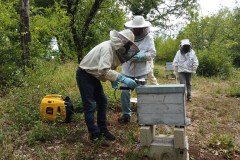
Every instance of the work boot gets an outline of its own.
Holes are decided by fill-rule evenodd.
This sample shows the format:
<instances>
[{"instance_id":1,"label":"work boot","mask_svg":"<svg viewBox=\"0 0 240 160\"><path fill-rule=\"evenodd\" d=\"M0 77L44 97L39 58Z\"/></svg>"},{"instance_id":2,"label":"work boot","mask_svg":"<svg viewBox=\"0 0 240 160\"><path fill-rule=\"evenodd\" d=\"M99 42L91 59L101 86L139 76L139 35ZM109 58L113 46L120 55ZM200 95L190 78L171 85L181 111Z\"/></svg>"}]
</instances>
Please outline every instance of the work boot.
<instances>
[{"instance_id":1,"label":"work boot","mask_svg":"<svg viewBox=\"0 0 240 160\"><path fill-rule=\"evenodd\" d=\"M118 122L122 124L126 124L130 122L130 116L123 115L122 117L118 119Z\"/></svg>"},{"instance_id":2,"label":"work boot","mask_svg":"<svg viewBox=\"0 0 240 160\"><path fill-rule=\"evenodd\" d=\"M187 96L187 101L191 102L192 100L193 99L189 96L188 98Z\"/></svg>"},{"instance_id":3,"label":"work boot","mask_svg":"<svg viewBox=\"0 0 240 160\"><path fill-rule=\"evenodd\" d=\"M192 98L188 98L187 101L191 102L192 100Z\"/></svg>"},{"instance_id":4,"label":"work boot","mask_svg":"<svg viewBox=\"0 0 240 160\"><path fill-rule=\"evenodd\" d=\"M91 142L99 146L105 147L109 147L110 146L108 142L107 142L103 136L102 137L100 133L92 133L91 135L90 133L90 138Z\"/></svg>"},{"instance_id":5,"label":"work boot","mask_svg":"<svg viewBox=\"0 0 240 160\"><path fill-rule=\"evenodd\" d=\"M112 134L107 130L103 131L100 132L103 137L107 140L112 141L116 140L115 136Z\"/></svg>"}]
</instances>

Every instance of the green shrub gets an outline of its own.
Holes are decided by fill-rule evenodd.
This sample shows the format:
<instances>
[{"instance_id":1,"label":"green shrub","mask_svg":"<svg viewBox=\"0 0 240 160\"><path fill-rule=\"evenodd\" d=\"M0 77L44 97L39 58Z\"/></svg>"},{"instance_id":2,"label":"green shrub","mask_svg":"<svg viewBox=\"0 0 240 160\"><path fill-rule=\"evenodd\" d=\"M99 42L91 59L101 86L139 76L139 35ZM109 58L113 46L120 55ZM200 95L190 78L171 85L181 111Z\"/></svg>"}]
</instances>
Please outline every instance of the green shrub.
<instances>
[{"instance_id":1,"label":"green shrub","mask_svg":"<svg viewBox=\"0 0 240 160\"><path fill-rule=\"evenodd\" d=\"M22 83L23 79L23 75L19 67L15 66L11 64L4 64L6 65L1 65L0 68L1 73L0 78L0 96L4 96L5 95L9 92L10 88L12 88L16 86L18 86Z\"/></svg>"},{"instance_id":2,"label":"green shrub","mask_svg":"<svg viewBox=\"0 0 240 160\"><path fill-rule=\"evenodd\" d=\"M155 62L164 62L162 63L168 62L172 62L177 51L178 51L179 47L179 43L175 40L171 38L166 38L158 36L156 37L155 38L155 47L157 51L157 54L155 58Z\"/></svg>"},{"instance_id":3,"label":"green shrub","mask_svg":"<svg viewBox=\"0 0 240 160\"><path fill-rule=\"evenodd\" d=\"M4 140L4 136L3 133L0 132L0 144L2 144Z\"/></svg>"},{"instance_id":4,"label":"green shrub","mask_svg":"<svg viewBox=\"0 0 240 160\"><path fill-rule=\"evenodd\" d=\"M125 159L128 160L137 160L141 159L141 155L140 157L138 153L128 152L127 152L125 156Z\"/></svg>"},{"instance_id":5,"label":"green shrub","mask_svg":"<svg viewBox=\"0 0 240 160\"><path fill-rule=\"evenodd\" d=\"M41 121L37 121L35 125L31 131L29 132L27 142L29 146L33 145L38 142L44 142L49 141L51 142L55 140L56 139L65 139L71 135L72 133L66 126L62 125L62 123L55 122L53 123L44 123ZM67 139L70 141L72 140ZM76 136L75 139L76 141Z\"/></svg>"},{"instance_id":6,"label":"green shrub","mask_svg":"<svg viewBox=\"0 0 240 160\"><path fill-rule=\"evenodd\" d=\"M33 129L31 131L28 136L27 142L30 146L35 144L37 140L38 141L43 142L48 141L52 141L54 137L54 133L51 132L51 128L44 125L44 123L43 123L39 121L40 122L37 122Z\"/></svg>"},{"instance_id":7,"label":"green shrub","mask_svg":"<svg viewBox=\"0 0 240 160\"><path fill-rule=\"evenodd\" d=\"M231 75L233 67L231 63L231 62L230 58L225 55L221 53L207 52L205 49L205 51L199 54L198 56L199 62L199 66L197 72L197 74L202 76L209 77L219 77L223 79L226 79Z\"/></svg>"},{"instance_id":8,"label":"green shrub","mask_svg":"<svg viewBox=\"0 0 240 160\"><path fill-rule=\"evenodd\" d=\"M158 69L154 68L153 72L155 77L160 77L160 71Z\"/></svg>"},{"instance_id":9,"label":"green shrub","mask_svg":"<svg viewBox=\"0 0 240 160\"><path fill-rule=\"evenodd\" d=\"M239 86L235 86L235 87L230 88L230 91L229 96L234 97L240 97L240 87Z\"/></svg>"},{"instance_id":10,"label":"green shrub","mask_svg":"<svg viewBox=\"0 0 240 160\"><path fill-rule=\"evenodd\" d=\"M14 117L12 117L16 123L16 126L18 126L18 128L25 127L27 129L31 128L35 123L35 121L39 120L39 110L36 110L35 106L30 106L32 105L27 106L21 105L17 105L15 109L14 108L12 115L13 113Z\"/></svg>"},{"instance_id":11,"label":"green shrub","mask_svg":"<svg viewBox=\"0 0 240 160\"><path fill-rule=\"evenodd\" d=\"M153 159L148 157L149 149L148 147L142 147L141 149L136 152L130 151L132 152L127 152L124 158L126 160L133 160L146 159L150 160Z\"/></svg>"},{"instance_id":12,"label":"green shrub","mask_svg":"<svg viewBox=\"0 0 240 160\"><path fill-rule=\"evenodd\" d=\"M227 159L231 159L233 157L236 150L236 145L235 145L233 136L230 134L216 134L212 136L208 141L208 143L209 147L210 147L216 150L220 150L218 151L221 152Z\"/></svg>"}]
</instances>

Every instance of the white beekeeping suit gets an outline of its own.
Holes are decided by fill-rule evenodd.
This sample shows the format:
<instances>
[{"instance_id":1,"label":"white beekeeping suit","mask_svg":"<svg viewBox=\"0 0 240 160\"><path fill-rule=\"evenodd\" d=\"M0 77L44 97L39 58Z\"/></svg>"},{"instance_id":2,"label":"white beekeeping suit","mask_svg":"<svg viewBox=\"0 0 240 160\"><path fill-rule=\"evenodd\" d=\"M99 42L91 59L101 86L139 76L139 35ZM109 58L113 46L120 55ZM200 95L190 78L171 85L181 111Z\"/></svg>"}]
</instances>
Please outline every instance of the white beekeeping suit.
<instances>
[{"instance_id":1,"label":"white beekeeping suit","mask_svg":"<svg viewBox=\"0 0 240 160\"><path fill-rule=\"evenodd\" d=\"M149 62L150 60L150 62L154 59L156 55L156 51L153 37L149 34L149 28L151 25L151 23L145 20L143 16L136 16L132 18L134 19L129 21L124 24L125 28L131 29L135 37L135 38L134 42L139 49L140 51L132 58L128 61L122 64L122 74L130 78L135 79L149 79L148 74L152 72L152 68ZM121 104L123 116L119 119L120 124L121 123L126 123L130 122L131 112L131 106L130 102L131 94L129 90L123 90L121 94Z\"/></svg>"},{"instance_id":2,"label":"white beekeeping suit","mask_svg":"<svg viewBox=\"0 0 240 160\"><path fill-rule=\"evenodd\" d=\"M180 50L182 49L178 50L173 61L173 67L174 67L176 72L181 72L196 73L197 68L199 64L198 61L197 57L193 49L191 47L190 49L188 52L185 52ZM185 45L189 45L191 46L191 44L189 40L186 39L181 41L180 46L181 48Z\"/></svg>"},{"instance_id":3,"label":"white beekeeping suit","mask_svg":"<svg viewBox=\"0 0 240 160\"><path fill-rule=\"evenodd\" d=\"M180 44L180 50L178 50L174 58L173 63L174 70L176 75L177 75L178 73L179 77L180 84L184 84L186 86L187 90L187 99L188 101L192 101L192 96L191 92L192 88L192 74L195 73L199 64L197 57L193 49L192 48L191 42L187 39L183 39Z\"/></svg>"},{"instance_id":4,"label":"white beekeeping suit","mask_svg":"<svg viewBox=\"0 0 240 160\"><path fill-rule=\"evenodd\" d=\"M92 49L84 58L79 65L79 67L85 70L92 75L102 81L110 80L111 81L116 81L117 77L119 74L115 69L124 62L130 59L136 52L137 51L139 51L136 45L134 44L131 45L131 50L134 50L134 52L129 52L126 54L121 53L124 52L125 48L121 46L128 43L128 41L130 42L126 37L128 36L130 40L134 41L134 36L130 30L124 30L120 32L114 31L110 31L110 40L103 42L97 46Z\"/></svg>"}]
</instances>

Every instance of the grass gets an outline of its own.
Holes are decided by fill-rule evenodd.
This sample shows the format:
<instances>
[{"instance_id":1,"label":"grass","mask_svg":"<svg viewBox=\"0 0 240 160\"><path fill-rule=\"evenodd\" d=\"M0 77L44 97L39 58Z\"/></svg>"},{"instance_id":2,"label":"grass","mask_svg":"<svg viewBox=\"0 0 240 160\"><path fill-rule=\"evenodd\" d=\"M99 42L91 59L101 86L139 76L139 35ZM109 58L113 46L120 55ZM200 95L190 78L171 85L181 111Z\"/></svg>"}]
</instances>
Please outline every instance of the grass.
<instances>
[{"instance_id":1,"label":"grass","mask_svg":"<svg viewBox=\"0 0 240 160\"><path fill-rule=\"evenodd\" d=\"M9 93L5 96L0 98L0 155L1 159L96 159L109 159L113 160L128 159L150 159L146 157L149 148L139 147L139 127L137 123L136 110L133 114L130 125L118 125L118 143L114 144L109 148L103 149L94 145L89 142L86 126L84 122L84 117L81 108L81 101L75 79L75 72L78 65L75 63L58 64L53 61L39 63L38 68L34 71L29 71L29 76L24 77L22 86L9 89ZM239 135L240 129L240 102L238 97L240 84L239 80L240 76L240 71L236 70L233 77L223 81L219 78L209 78L193 76L193 102L186 104L188 117L192 118L192 124L187 129L190 148L189 147L190 158L195 160L202 159L222 160L225 159L236 159L240 157L240 139ZM68 95L71 99L75 108L80 109L74 114L73 123L67 124L58 122L54 123L46 123L42 122L39 116L39 109L42 98L46 95L55 93L63 95ZM115 112L116 106L116 100L114 96L114 92L109 81L102 84L109 100L108 119L108 124L110 131L116 134L116 126L115 122L116 116ZM166 79L164 66L155 65L155 74L160 84L176 84L175 80ZM156 132L160 134L172 134L172 128L168 129L163 126L158 126ZM120 91L116 90L117 100L119 100L120 95ZM132 96L136 96L135 91ZM121 71L121 67L117 70Z\"/></svg>"}]
</instances>

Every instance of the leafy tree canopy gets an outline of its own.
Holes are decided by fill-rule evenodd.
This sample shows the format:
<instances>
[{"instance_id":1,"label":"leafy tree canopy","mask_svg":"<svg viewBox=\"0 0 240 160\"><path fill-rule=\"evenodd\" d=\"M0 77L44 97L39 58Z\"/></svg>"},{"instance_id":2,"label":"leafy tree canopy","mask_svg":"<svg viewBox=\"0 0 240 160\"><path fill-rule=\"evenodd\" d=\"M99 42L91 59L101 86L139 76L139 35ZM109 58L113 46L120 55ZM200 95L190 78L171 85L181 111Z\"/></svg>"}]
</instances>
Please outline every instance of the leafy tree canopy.
<instances>
[{"instance_id":1,"label":"leafy tree canopy","mask_svg":"<svg viewBox=\"0 0 240 160\"><path fill-rule=\"evenodd\" d=\"M180 18L178 17L185 18L191 18L192 15L197 8L198 4L196 0L126 0L125 3L129 8L132 12L133 15L142 15L147 19L155 26L157 26L163 29L165 29L171 27L171 24L169 23L171 19L171 17L175 16L175 18Z\"/></svg>"}]
</instances>

